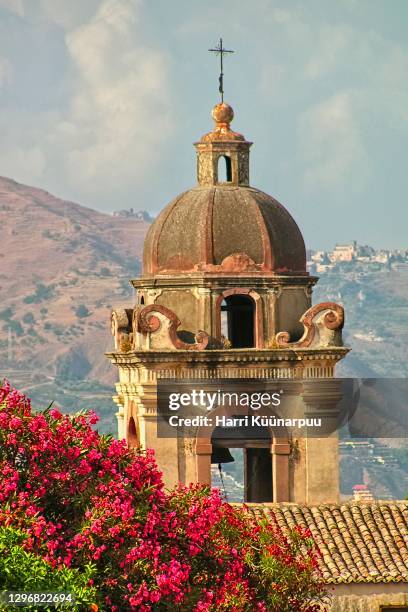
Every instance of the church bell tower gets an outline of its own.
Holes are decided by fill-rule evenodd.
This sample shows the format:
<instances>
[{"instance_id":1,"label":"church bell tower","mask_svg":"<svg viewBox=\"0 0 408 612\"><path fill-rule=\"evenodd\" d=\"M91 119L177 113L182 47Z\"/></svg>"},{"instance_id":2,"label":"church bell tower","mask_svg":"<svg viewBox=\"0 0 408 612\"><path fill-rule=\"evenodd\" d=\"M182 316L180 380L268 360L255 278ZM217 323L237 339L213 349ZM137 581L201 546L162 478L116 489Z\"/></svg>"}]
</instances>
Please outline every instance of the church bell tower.
<instances>
[{"instance_id":1,"label":"church bell tower","mask_svg":"<svg viewBox=\"0 0 408 612\"><path fill-rule=\"evenodd\" d=\"M196 482L211 484L211 458L217 448L211 431L204 437L162 439L157 436L157 384L159 380L199 381L226 380L279 380L284 393L301 396L310 414L335 415L339 395L334 374L335 365L349 350L342 345L343 308L336 303L326 302L312 306L312 289L317 280L307 272L305 246L301 232L289 212L273 197L251 186L249 164L251 142L230 128L234 115L232 107L222 101L213 108L214 128L197 142L197 184L177 197L165 207L152 224L145 239L142 276L131 281L136 293L136 302L132 308L115 309L111 315L115 348L107 357L118 367L119 380L116 386L118 435L131 445L154 449L159 467L163 472L166 485ZM245 497L247 501L265 501L309 503L336 502L339 497L337 432L324 438L296 439L279 435L270 427L269 436L261 445L250 439L240 440L245 452ZM223 453L234 444L223 440Z\"/></svg>"}]
</instances>

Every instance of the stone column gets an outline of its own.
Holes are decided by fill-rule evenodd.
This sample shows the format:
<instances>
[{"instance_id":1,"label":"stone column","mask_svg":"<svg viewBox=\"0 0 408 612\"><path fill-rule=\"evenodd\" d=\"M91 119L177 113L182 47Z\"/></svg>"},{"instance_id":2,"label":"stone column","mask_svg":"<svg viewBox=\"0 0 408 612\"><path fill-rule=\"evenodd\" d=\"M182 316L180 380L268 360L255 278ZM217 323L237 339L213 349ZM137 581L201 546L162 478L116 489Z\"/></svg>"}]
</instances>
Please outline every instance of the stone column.
<instances>
[{"instance_id":1,"label":"stone column","mask_svg":"<svg viewBox=\"0 0 408 612\"><path fill-rule=\"evenodd\" d=\"M144 383L137 386L138 423L140 436L140 443L143 449L147 448L154 449L157 463L159 468L163 473L163 477L165 485L170 488L179 483L178 449L177 438L158 438L157 433L157 384L155 380L154 382Z\"/></svg>"},{"instance_id":2,"label":"stone column","mask_svg":"<svg viewBox=\"0 0 408 612\"><path fill-rule=\"evenodd\" d=\"M196 328L198 330L206 330L211 336L211 289L206 287L194 287L192 292L198 301L197 315Z\"/></svg>"},{"instance_id":3,"label":"stone column","mask_svg":"<svg viewBox=\"0 0 408 612\"><path fill-rule=\"evenodd\" d=\"M126 436L124 418L124 412L123 397L117 395L112 398L114 402L118 405L118 410L115 414L117 419L118 427L118 439L121 440L125 438Z\"/></svg>"},{"instance_id":4,"label":"stone column","mask_svg":"<svg viewBox=\"0 0 408 612\"><path fill-rule=\"evenodd\" d=\"M211 485L211 462L212 446L211 442L204 440L197 439L196 445L197 465L197 482L207 485Z\"/></svg>"},{"instance_id":5,"label":"stone column","mask_svg":"<svg viewBox=\"0 0 408 612\"><path fill-rule=\"evenodd\" d=\"M272 459L272 474L273 496L273 502L290 502L289 479L289 461L290 447L289 443L276 440L278 441L274 441L271 447Z\"/></svg>"},{"instance_id":6,"label":"stone column","mask_svg":"<svg viewBox=\"0 0 408 612\"><path fill-rule=\"evenodd\" d=\"M338 419L339 412L338 405L341 398L341 382L338 378L314 381L305 381L303 385L303 399L305 406L305 418L321 418L325 437L316 437L308 436L305 440L305 456L306 498L306 504L333 503L339 503L339 483Z\"/></svg>"},{"instance_id":7,"label":"stone column","mask_svg":"<svg viewBox=\"0 0 408 612\"><path fill-rule=\"evenodd\" d=\"M298 458L293 456L293 435L289 430L278 428L274 433L271 450L273 457L273 472L274 494L273 500L277 502L289 502L304 500L304 468ZM288 370L288 375L293 375L293 378L287 381L281 380L279 382L281 397L281 402L280 406L276 411L278 417L283 418L295 418L303 415L303 406L301 398L303 386L301 381L296 380L296 370L293 374ZM294 446L298 448L297 443Z\"/></svg>"},{"instance_id":8,"label":"stone column","mask_svg":"<svg viewBox=\"0 0 408 612\"><path fill-rule=\"evenodd\" d=\"M266 295L265 322L264 330L265 338L265 347L269 348L273 348L274 344L274 337L278 330L278 318L277 303L282 291L280 287L276 286L270 289L267 289Z\"/></svg>"}]
</instances>

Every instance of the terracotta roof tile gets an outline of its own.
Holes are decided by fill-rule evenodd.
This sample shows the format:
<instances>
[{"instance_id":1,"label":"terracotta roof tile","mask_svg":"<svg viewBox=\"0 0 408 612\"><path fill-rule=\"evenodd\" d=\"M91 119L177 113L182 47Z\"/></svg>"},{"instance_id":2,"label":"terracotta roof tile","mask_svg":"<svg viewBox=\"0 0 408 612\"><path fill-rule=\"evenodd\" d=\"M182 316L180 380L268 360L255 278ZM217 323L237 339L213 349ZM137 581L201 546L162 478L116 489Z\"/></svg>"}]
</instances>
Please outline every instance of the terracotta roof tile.
<instances>
[{"instance_id":1,"label":"terracotta roof tile","mask_svg":"<svg viewBox=\"0 0 408 612\"><path fill-rule=\"evenodd\" d=\"M309 528L313 538L322 555L320 566L326 583L375 582L408 582L408 501L351 501L343 504L325 504L318 506L305 506L291 503L269 504L247 504L248 509L257 516L265 516L270 520L274 518L284 532L298 525Z\"/></svg>"}]
</instances>

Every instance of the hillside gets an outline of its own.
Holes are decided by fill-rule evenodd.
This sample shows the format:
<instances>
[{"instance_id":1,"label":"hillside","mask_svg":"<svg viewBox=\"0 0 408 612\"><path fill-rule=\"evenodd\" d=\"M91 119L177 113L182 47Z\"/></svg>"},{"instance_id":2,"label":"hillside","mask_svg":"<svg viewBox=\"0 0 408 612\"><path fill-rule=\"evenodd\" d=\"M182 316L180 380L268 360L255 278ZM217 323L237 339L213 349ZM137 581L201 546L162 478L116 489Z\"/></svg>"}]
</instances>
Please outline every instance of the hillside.
<instances>
[{"instance_id":1,"label":"hillside","mask_svg":"<svg viewBox=\"0 0 408 612\"><path fill-rule=\"evenodd\" d=\"M407 347L408 343L408 269L395 270L379 264L341 263L334 269L321 275L314 292L314 302L330 300L342 303L345 309L346 317L343 339L346 345L352 347L352 351L338 367L337 375L345 377L382 377L389 378L408 377Z\"/></svg>"},{"instance_id":2,"label":"hillside","mask_svg":"<svg viewBox=\"0 0 408 612\"><path fill-rule=\"evenodd\" d=\"M114 373L103 353L111 347L109 321L111 305L131 303L132 290L128 279L139 274L143 242L148 225L145 221L100 213L80 205L57 198L43 190L23 185L6 178L0 178L0 218L2 233L0 248L0 369L15 381L25 383L22 387L29 387L57 377L97 380L110 385L114 379Z\"/></svg>"}]
</instances>

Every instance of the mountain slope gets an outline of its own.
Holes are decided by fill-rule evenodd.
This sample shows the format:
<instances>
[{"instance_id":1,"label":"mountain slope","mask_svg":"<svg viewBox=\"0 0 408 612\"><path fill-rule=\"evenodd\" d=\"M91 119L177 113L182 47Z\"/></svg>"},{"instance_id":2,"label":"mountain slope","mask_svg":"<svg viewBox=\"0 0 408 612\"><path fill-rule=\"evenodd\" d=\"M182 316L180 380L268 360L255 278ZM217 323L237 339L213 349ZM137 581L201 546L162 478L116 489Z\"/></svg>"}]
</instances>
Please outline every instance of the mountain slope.
<instances>
[{"instance_id":1,"label":"mountain slope","mask_svg":"<svg viewBox=\"0 0 408 612\"><path fill-rule=\"evenodd\" d=\"M109 331L109 316L112 305L131 302L132 289L127 279L138 276L144 238L149 223L132 218L116 217L98 212L77 204L59 199L43 190L23 185L6 178L0 178L0 366L3 371L10 370L16 374L22 370L35 372L37 378L59 374L78 377L98 378L107 382L113 381L115 374L103 354L111 345Z\"/></svg>"}]
</instances>

